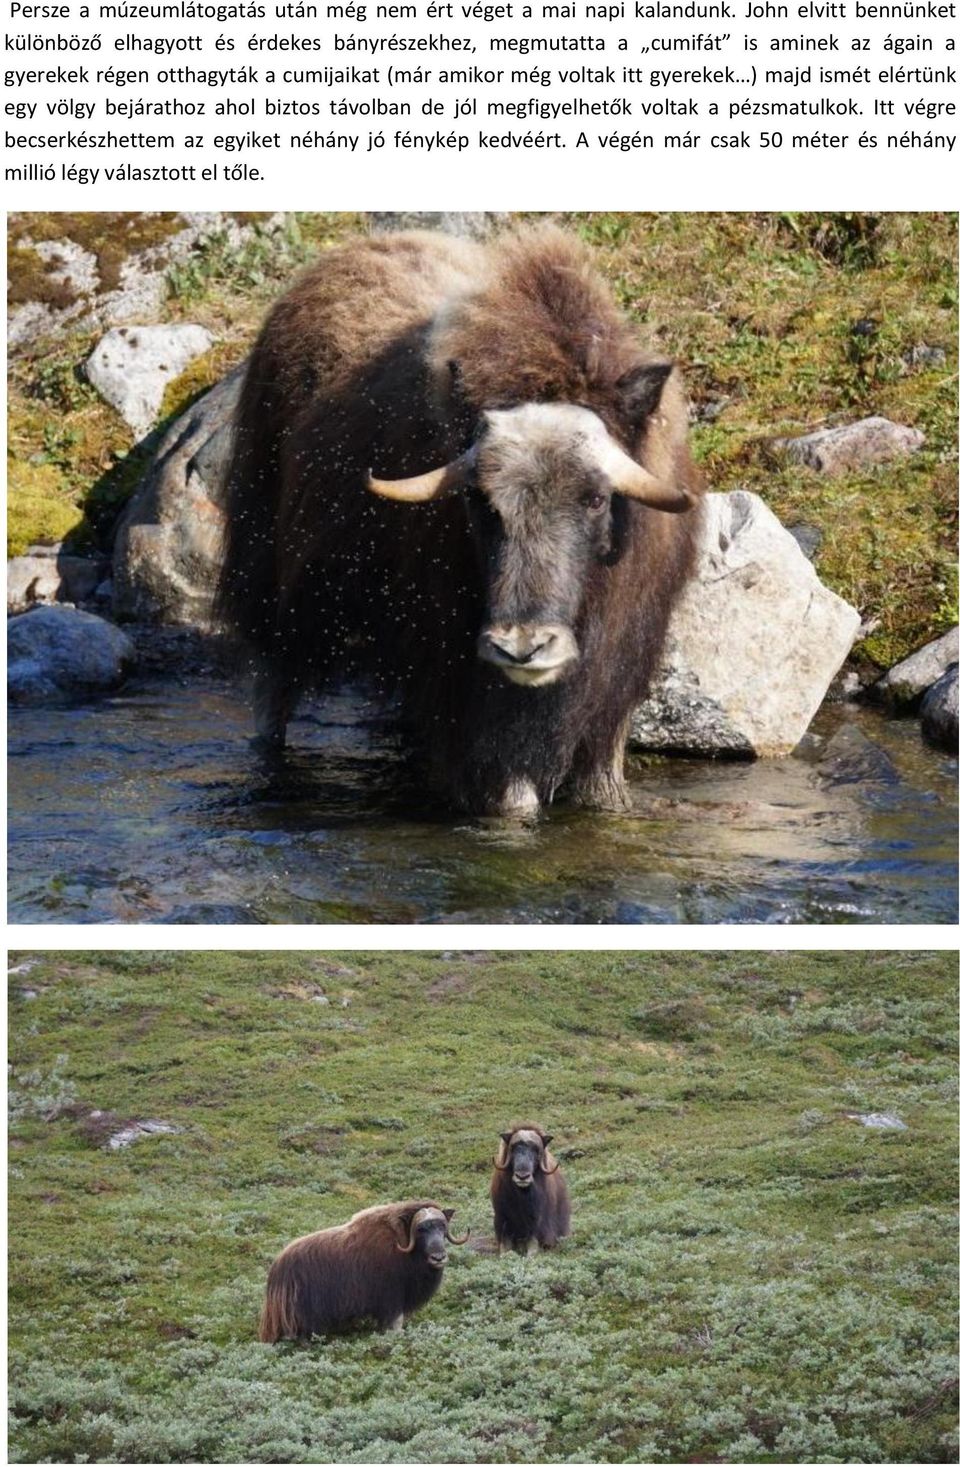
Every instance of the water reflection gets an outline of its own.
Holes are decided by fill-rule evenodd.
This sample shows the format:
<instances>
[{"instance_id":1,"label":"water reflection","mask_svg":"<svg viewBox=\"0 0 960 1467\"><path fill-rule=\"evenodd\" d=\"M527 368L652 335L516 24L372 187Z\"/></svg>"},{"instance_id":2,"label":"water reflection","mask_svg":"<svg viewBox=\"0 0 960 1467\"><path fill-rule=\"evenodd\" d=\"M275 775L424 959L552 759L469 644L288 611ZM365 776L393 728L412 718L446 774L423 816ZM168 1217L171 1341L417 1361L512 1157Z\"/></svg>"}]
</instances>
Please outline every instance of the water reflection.
<instances>
[{"instance_id":1,"label":"water reflection","mask_svg":"<svg viewBox=\"0 0 960 1467\"><path fill-rule=\"evenodd\" d=\"M389 727L358 696L330 700L293 725L293 749L281 763L262 761L247 746L248 714L242 698L224 685L193 687L152 682L94 706L60 710L13 710L10 719L10 919L39 922L635 922L956 921L955 762L924 746L914 723L844 706L825 709L795 757L773 763L635 760L631 767L632 811L621 816L597 815L557 807L534 825L466 819L426 805Z\"/></svg>"}]
</instances>

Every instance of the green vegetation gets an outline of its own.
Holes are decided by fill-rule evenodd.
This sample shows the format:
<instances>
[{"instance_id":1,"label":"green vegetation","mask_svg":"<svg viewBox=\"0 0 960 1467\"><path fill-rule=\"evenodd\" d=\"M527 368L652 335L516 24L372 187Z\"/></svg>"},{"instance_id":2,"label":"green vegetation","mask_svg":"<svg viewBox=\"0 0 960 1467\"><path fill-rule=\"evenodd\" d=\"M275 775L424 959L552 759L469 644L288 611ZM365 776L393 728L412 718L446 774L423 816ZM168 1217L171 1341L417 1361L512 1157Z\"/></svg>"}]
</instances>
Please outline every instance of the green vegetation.
<instances>
[{"instance_id":1,"label":"green vegetation","mask_svg":"<svg viewBox=\"0 0 960 1467\"><path fill-rule=\"evenodd\" d=\"M957 620L956 555L957 280L955 215L899 215L601 214L574 217L617 284L619 297L662 347L682 363L696 408L721 406L715 419L696 423L692 437L711 489L747 488L761 495L786 524L810 523L824 534L816 565L823 581L858 607L872 630L855 655L884 668ZM924 431L923 449L906 460L834 479L774 459L767 441L878 413ZM938 365L907 366L911 347L943 347L946 358Z\"/></svg>"},{"instance_id":2,"label":"green vegetation","mask_svg":"<svg viewBox=\"0 0 960 1467\"><path fill-rule=\"evenodd\" d=\"M749 488L761 494L786 523L811 523L824 534L817 562L823 580L859 607L871 630L855 655L883 668L956 621L956 218L945 214L690 214L587 214L560 216L591 243L625 306L659 346L683 363L696 411L694 446L713 489ZM117 511L142 472L142 456L119 417L91 393L77 392L76 369L94 342L81 334L54 344L39 340L11 363L9 447L15 464L45 464L45 438L52 430L65 446L42 490L11 492L10 554L61 531L64 503L75 513L74 544L107 544ZM304 260L366 226L362 214L291 214L279 230L264 216L236 216L253 231L238 243L222 231L169 265L165 319L191 318L216 332L218 347L171 387L164 410L173 412L244 357L267 304ZM13 300L36 299L70 305L32 244L68 236L96 254L102 278L116 286L123 261L137 249L161 245L179 228L177 215L14 215L12 232ZM877 412L924 430L923 450L901 462L832 480L774 459L768 441ZM911 359L916 347L944 348L944 360Z\"/></svg>"},{"instance_id":3,"label":"green vegetation","mask_svg":"<svg viewBox=\"0 0 960 1467\"><path fill-rule=\"evenodd\" d=\"M11 978L10 1317L12 1461L954 1461L956 962L946 954L297 954L46 953ZM454 1207L475 1238L453 1254L440 1295L397 1336L372 1334L268 1348L254 1339L267 1264L286 1240L375 1202L425 1192ZM574 1197L575 1236L556 1253L525 1260L491 1255L487 1183L497 1131L523 1117L550 1127ZM183 1129L111 1152L103 1135L130 1118L166 1120ZM891 1111L908 1129L870 1130L849 1116Z\"/></svg>"}]
</instances>

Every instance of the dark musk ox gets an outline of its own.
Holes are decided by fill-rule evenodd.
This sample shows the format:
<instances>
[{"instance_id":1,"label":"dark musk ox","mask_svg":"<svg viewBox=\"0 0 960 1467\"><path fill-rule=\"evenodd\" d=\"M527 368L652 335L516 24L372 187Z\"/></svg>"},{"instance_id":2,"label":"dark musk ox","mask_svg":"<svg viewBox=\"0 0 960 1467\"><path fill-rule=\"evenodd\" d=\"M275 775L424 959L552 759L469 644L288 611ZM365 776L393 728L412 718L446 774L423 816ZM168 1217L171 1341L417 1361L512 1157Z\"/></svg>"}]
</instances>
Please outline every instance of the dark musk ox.
<instances>
[{"instance_id":1,"label":"dark musk ox","mask_svg":"<svg viewBox=\"0 0 960 1467\"><path fill-rule=\"evenodd\" d=\"M260 1321L259 1338L268 1343L343 1329L371 1321L382 1329L400 1330L406 1317L424 1305L438 1289L446 1261L448 1242L463 1243L467 1238L454 1238L448 1228L454 1209L443 1209L430 1200L412 1200L369 1208L357 1213L345 1224L309 1234L290 1243L275 1260L268 1275L266 1297Z\"/></svg>"},{"instance_id":2,"label":"dark musk ox","mask_svg":"<svg viewBox=\"0 0 960 1467\"><path fill-rule=\"evenodd\" d=\"M300 693L356 677L397 706L437 793L456 806L483 813L533 812L562 789L580 804L617 809L626 803L623 760L630 714L649 686L674 600L692 571L701 483L688 451L686 398L673 364L645 351L580 241L556 229L538 226L482 245L426 232L364 239L325 252L272 308L249 359L238 410L225 510L225 556L218 600L221 615L252 655L257 742L279 748Z\"/></svg>"},{"instance_id":3,"label":"dark musk ox","mask_svg":"<svg viewBox=\"0 0 960 1467\"><path fill-rule=\"evenodd\" d=\"M525 1255L533 1244L548 1249L570 1234L570 1204L567 1186L557 1163L548 1150L552 1137L535 1124L523 1124L501 1133L500 1145L494 1161L494 1173L491 1185L495 1232L498 1248L508 1247Z\"/></svg>"}]
</instances>

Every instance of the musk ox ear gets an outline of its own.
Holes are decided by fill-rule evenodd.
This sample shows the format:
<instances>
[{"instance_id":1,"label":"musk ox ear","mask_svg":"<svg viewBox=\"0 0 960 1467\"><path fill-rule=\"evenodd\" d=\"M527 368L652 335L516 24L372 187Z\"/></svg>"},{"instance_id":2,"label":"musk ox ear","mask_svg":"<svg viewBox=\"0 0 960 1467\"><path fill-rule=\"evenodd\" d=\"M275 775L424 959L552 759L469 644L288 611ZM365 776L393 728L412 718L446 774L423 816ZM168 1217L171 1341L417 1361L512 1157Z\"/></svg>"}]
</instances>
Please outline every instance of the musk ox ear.
<instances>
[{"instance_id":1,"label":"musk ox ear","mask_svg":"<svg viewBox=\"0 0 960 1467\"><path fill-rule=\"evenodd\" d=\"M673 362L660 361L641 364L628 370L616 382L624 414L634 426L638 427L657 410L667 380L673 370Z\"/></svg>"},{"instance_id":2,"label":"musk ox ear","mask_svg":"<svg viewBox=\"0 0 960 1467\"><path fill-rule=\"evenodd\" d=\"M443 1208L442 1211L448 1223L451 1220L456 1210L452 1208Z\"/></svg>"},{"instance_id":3,"label":"musk ox ear","mask_svg":"<svg viewBox=\"0 0 960 1467\"><path fill-rule=\"evenodd\" d=\"M508 1147L512 1139L513 1132L504 1132L500 1133L500 1137L504 1144Z\"/></svg>"},{"instance_id":4,"label":"musk ox ear","mask_svg":"<svg viewBox=\"0 0 960 1467\"><path fill-rule=\"evenodd\" d=\"M543 1135L542 1140L544 1151L549 1146L553 1139L552 1135Z\"/></svg>"}]
</instances>

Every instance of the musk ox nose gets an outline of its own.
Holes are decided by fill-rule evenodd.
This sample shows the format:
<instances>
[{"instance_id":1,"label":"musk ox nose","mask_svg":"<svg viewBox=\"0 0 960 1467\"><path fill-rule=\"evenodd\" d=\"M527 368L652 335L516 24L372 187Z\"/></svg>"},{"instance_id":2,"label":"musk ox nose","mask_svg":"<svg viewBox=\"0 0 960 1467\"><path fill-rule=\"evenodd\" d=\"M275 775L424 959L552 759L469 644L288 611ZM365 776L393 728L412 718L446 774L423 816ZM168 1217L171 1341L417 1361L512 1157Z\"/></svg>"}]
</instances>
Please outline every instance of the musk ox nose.
<instances>
[{"instance_id":1,"label":"musk ox nose","mask_svg":"<svg viewBox=\"0 0 960 1467\"><path fill-rule=\"evenodd\" d=\"M446 1257L445 1251L433 1250L427 1254L429 1264L433 1267L439 1269L445 1267Z\"/></svg>"},{"instance_id":2,"label":"musk ox nose","mask_svg":"<svg viewBox=\"0 0 960 1467\"><path fill-rule=\"evenodd\" d=\"M484 629L478 642L478 656L494 666L513 682L529 686L543 685L559 678L578 656L576 640L569 628L559 624L513 624L493 624Z\"/></svg>"},{"instance_id":3,"label":"musk ox nose","mask_svg":"<svg viewBox=\"0 0 960 1467\"><path fill-rule=\"evenodd\" d=\"M526 1172L514 1171L512 1175L513 1182L520 1188L525 1188L531 1185L533 1177L532 1171Z\"/></svg>"}]
</instances>

